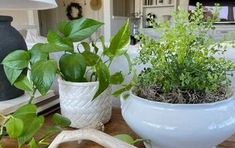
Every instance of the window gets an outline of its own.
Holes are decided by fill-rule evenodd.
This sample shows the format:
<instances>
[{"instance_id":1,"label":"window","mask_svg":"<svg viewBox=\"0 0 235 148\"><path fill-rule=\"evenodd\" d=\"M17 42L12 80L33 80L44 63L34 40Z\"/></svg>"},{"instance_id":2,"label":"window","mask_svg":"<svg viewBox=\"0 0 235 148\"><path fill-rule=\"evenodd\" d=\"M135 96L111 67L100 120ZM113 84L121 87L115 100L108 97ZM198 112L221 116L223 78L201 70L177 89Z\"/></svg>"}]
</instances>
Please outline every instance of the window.
<instances>
[{"instance_id":1,"label":"window","mask_svg":"<svg viewBox=\"0 0 235 148\"><path fill-rule=\"evenodd\" d=\"M134 13L135 4L135 0L113 0L113 16L128 17L133 13Z\"/></svg>"}]
</instances>

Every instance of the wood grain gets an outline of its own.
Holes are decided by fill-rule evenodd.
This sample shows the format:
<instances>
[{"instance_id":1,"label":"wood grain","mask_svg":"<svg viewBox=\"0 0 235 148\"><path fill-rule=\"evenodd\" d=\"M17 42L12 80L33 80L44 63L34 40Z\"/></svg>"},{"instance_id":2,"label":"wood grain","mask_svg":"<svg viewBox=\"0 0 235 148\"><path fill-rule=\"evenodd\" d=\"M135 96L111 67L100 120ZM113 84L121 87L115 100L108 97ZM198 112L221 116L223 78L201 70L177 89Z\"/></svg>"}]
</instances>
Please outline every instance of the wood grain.
<instances>
[{"instance_id":1,"label":"wood grain","mask_svg":"<svg viewBox=\"0 0 235 148\"><path fill-rule=\"evenodd\" d=\"M120 109L114 108L113 110L112 117L110 121L110 122L105 125L105 130L104 132L108 134L113 136L119 134L128 134L135 138L139 138L138 137L128 126L122 118ZM83 141L82 143L78 144L78 142L73 142L65 143L60 145L59 148L101 148L103 147L93 142L87 141ZM44 126L37 135L35 139L39 139L47 129L51 124L52 126L52 120L51 122L52 115L50 115L46 117L45 125ZM220 148L235 148L235 135L229 139L217 147ZM12 140L6 139L8 138L3 138L2 143L4 143L4 147L9 148L17 148L17 147L16 143ZM139 148L144 148L144 145L142 144L137 144L139 145L135 145ZM49 142L53 141L54 137L53 137L47 142ZM71 129L69 130L74 130L72 129Z\"/></svg>"}]
</instances>

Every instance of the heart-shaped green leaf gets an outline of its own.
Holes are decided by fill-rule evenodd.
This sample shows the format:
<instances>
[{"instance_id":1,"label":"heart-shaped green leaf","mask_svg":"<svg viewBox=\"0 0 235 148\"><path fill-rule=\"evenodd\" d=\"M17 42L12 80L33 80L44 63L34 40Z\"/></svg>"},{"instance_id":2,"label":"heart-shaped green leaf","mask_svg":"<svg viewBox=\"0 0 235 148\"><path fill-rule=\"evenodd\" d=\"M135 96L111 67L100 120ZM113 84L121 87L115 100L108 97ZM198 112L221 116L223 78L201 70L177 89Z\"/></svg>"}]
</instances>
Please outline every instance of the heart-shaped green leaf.
<instances>
[{"instance_id":1,"label":"heart-shaped green leaf","mask_svg":"<svg viewBox=\"0 0 235 148\"><path fill-rule=\"evenodd\" d=\"M114 136L116 138L129 144L133 145L135 142L135 140L130 136L126 134L122 134Z\"/></svg>"},{"instance_id":2,"label":"heart-shaped green leaf","mask_svg":"<svg viewBox=\"0 0 235 148\"><path fill-rule=\"evenodd\" d=\"M37 116L37 107L33 104L28 104L26 105L25 105L16 110L14 114L12 115L16 118L17 118L21 119L24 123L25 125L30 124L30 123L33 119L34 118Z\"/></svg>"},{"instance_id":3,"label":"heart-shaped green leaf","mask_svg":"<svg viewBox=\"0 0 235 148\"><path fill-rule=\"evenodd\" d=\"M4 64L4 71L7 77L11 84L14 84L15 80L16 81L23 71L23 70L18 69L14 69L6 66Z\"/></svg>"},{"instance_id":4,"label":"heart-shaped green leaf","mask_svg":"<svg viewBox=\"0 0 235 148\"><path fill-rule=\"evenodd\" d=\"M33 92L33 84L31 83L26 75L22 74L16 81L14 84L15 87L22 90L31 92L32 90Z\"/></svg>"},{"instance_id":5,"label":"heart-shaped green leaf","mask_svg":"<svg viewBox=\"0 0 235 148\"><path fill-rule=\"evenodd\" d=\"M66 51L72 51L73 53L73 43L70 39L63 37L56 32L49 32L47 37L49 44L50 42L51 47L49 52L53 52Z\"/></svg>"},{"instance_id":6,"label":"heart-shaped green leaf","mask_svg":"<svg viewBox=\"0 0 235 148\"><path fill-rule=\"evenodd\" d=\"M44 49L48 46L46 44L38 43L39 44L35 44L30 51L31 55L31 60L30 60L33 64L39 61L43 60L47 60L49 56L49 52L48 54L47 49Z\"/></svg>"},{"instance_id":7,"label":"heart-shaped green leaf","mask_svg":"<svg viewBox=\"0 0 235 148\"><path fill-rule=\"evenodd\" d=\"M97 65L97 63L100 58L98 55L93 53L89 51L85 51L81 54L84 56L86 63L87 66L94 66L96 63Z\"/></svg>"},{"instance_id":8,"label":"heart-shaped green leaf","mask_svg":"<svg viewBox=\"0 0 235 148\"><path fill-rule=\"evenodd\" d=\"M26 144L24 143L29 142L38 131L42 126L44 122L44 117L42 116L38 116L40 117L36 117L28 124L26 124L28 125L24 127L24 131L23 132L19 138L18 140L20 144Z\"/></svg>"},{"instance_id":9,"label":"heart-shaped green leaf","mask_svg":"<svg viewBox=\"0 0 235 148\"><path fill-rule=\"evenodd\" d=\"M53 115L52 119L55 124L61 127L69 127L71 123L71 121L67 118L57 113Z\"/></svg>"},{"instance_id":10,"label":"heart-shaped green leaf","mask_svg":"<svg viewBox=\"0 0 235 148\"><path fill-rule=\"evenodd\" d=\"M29 144L29 147L32 148L38 148L37 144L34 138L32 138Z\"/></svg>"},{"instance_id":11,"label":"heart-shaped green leaf","mask_svg":"<svg viewBox=\"0 0 235 148\"><path fill-rule=\"evenodd\" d=\"M11 138L17 138L21 135L23 131L24 125L22 120L17 118L10 118L8 122L6 124L6 128L7 132Z\"/></svg>"},{"instance_id":12,"label":"heart-shaped green leaf","mask_svg":"<svg viewBox=\"0 0 235 148\"><path fill-rule=\"evenodd\" d=\"M113 93L112 95L116 97L117 97L121 94L126 91L128 91L134 86L131 84L126 85L125 87L121 88Z\"/></svg>"},{"instance_id":13,"label":"heart-shaped green leaf","mask_svg":"<svg viewBox=\"0 0 235 148\"><path fill-rule=\"evenodd\" d=\"M30 59L30 53L27 51L21 50L17 50L7 55L2 62L3 65L13 69L23 69L27 67L29 63Z\"/></svg>"},{"instance_id":14,"label":"heart-shaped green leaf","mask_svg":"<svg viewBox=\"0 0 235 148\"><path fill-rule=\"evenodd\" d=\"M124 53L124 55L128 63L129 70L129 74L132 70L133 67L132 64L133 66L132 62L132 61L128 53Z\"/></svg>"},{"instance_id":15,"label":"heart-shaped green leaf","mask_svg":"<svg viewBox=\"0 0 235 148\"><path fill-rule=\"evenodd\" d=\"M66 36L66 34L69 34L67 33L66 32L66 25L70 22L68 21L61 21L58 26L58 30L63 34Z\"/></svg>"},{"instance_id":16,"label":"heart-shaped green leaf","mask_svg":"<svg viewBox=\"0 0 235 148\"><path fill-rule=\"evenodd\" d=\"M56 75L57 69L57 64L55 60L50 60L46 61L40 61L36 63L32 66L32 73L31 71L32 80L36 87L42 95L45 95L49 90L54 81Z\"/></svg>"},{"instance_id":17,"label":"heart-shaped green leaf","mask_svg":"<svg viewBox=\"0 0 235 148\"><path fill-rule=\"evenodd\" d=\"M62 56L59 62L60 72L61 70L62 75L64 80L74 82L79 82L83 81L84 75L85 75L86 67L86 62L84 57L80 54L66 54Z\"/></svg>"},{"instance_id":18,"label":"heart-shaped green leaf","mask_svg":"<svg viewBox=\"0 0 235 148\"><path fill-rule=\"evenodd\" d=\"M100 38L99 38L103 48L103 50L104 52L107 48L105 44L105 41L104 36L100 36Z\"/></svg>"},{"instance_id":19,"label":"heart-shaped green leaf","mask_svg":"<svg viewBox=\"0 0 235 148\"><path fill-rule=\"evenodd\" d=\"M124 80L124 78L121 72L118 72L112 75L111 76L110 80L110 84L121 84Z\"/></svg>"},{"instance_id":20,"label":"heart-shaped green leaf","mask_svg":"<svg viewBox=\"0 0 235 148\"><path fill-rule=\"evenodd\" d=\"M99 82L99 86L98 90L95 95L93 99L94 99L107 89L110 83L110 73L109 69L103 62L99 62L96 66L96 71Z\"/></svg>"},{"instance_id":21,"label":"heart-shaped green leaf","mask_svg":"<svg viewBox=\"0 0 235 148\"><path fill-rule=\"evenodd\" d=\"M89 37L95 32L96 32L98 28L99 28L104 24L95 20L85 18L81 18L81 19L74 20L66 24L63 30L64 35L69 38L74 42L78 42L85 39Z\"/></svg>"},{"instance_id":22,"label":"heart-shaped green leaf","mask_svg":"<svg viewBox=\"0 0 235 148\"><path fill-rule=\"evenodd\" d=\"M24 125L24 128L22 133L19 138L20 145L21 144L25 144L23 143L28 142L41 127L43 125L44 119L43 117L37 117L37 107L33 104L28 104L19 108L13 115L14 118L17 118L22 120Z\"/></svg>"},{"instance_id":23,"label":"heart-shaped green leaf","mask_svg":"<svg viewBox=\"0 0 235 148\"><path fill-rule=\"evenodd\" d=\"M90 44L86 42L81 42L81 44L83 47L85 51L90 51Z\"/></svg>"},{"instance_id":24,"label":"heart-shaped green leaf","mask_svg":"<svg viewBox=\"0 0 235 148\"><path fill-rule=\"evenodd\" d=\"M99 50L99 49L93 41L92 44L91 44L93 48L95 53L97 54Z\"/></svg>"},{"instance_id":25,"label":"heart-shaped green leaf","mask_svg":"<svg viewBox=\"0 0 235 148\"><path fill-rule=\"evenodd\" d=\"M106 55L111 58L116 57L114 56L118 56L125 53L125 51L123 51L123 49L130 41L130 28L129 21L126 21L126 23L121 28L118 32L112 39L110 45L108 49L104 51L105 55Z\"/></svg>"}]
</instances>

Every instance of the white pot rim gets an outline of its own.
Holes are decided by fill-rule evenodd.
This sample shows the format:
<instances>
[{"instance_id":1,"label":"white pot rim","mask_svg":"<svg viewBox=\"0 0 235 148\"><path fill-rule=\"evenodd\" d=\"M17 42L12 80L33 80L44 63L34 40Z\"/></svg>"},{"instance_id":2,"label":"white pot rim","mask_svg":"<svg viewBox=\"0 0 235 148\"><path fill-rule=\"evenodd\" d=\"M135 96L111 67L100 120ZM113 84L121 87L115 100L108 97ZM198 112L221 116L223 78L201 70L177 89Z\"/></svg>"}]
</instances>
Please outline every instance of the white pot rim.
<instances>
[{"instance_id":1,"label":"white pot rim","mask_svg":"<svg viewBox=\"0 0 235 148\"><path fill-rule=\"evenodd\" d=\"M220 106L223 106L228 104L233 103L235 104L235 96L234 92L233 95L231 97L221 101L211 103L195 104L177 104L167 103L155 101L145 99L138 96L134 94L133 93L131 89L129 92L124 92L121 96L122 103L124 101L125 101L124 97L122 96L127 95L131 95L126 99L130 99L131 98L137 101L141 102L141 104L150 106L155 107L162 107L171 109L181 109L179 108L188 109L205 109L212 108Z\"/></svg>"},{"instance_id":2,"label":"white pot rim","mask_svg":"<svg viewBox=\"0 0 235 148\"><path fill-rule=\"evenodd\" d=\"M77 86L86 86L97 85L100 83L98 81L92 82L74 82L66 81L61 78L58 78L59 85L60 84L68 85Z\"/></svg>"}]
</instances>

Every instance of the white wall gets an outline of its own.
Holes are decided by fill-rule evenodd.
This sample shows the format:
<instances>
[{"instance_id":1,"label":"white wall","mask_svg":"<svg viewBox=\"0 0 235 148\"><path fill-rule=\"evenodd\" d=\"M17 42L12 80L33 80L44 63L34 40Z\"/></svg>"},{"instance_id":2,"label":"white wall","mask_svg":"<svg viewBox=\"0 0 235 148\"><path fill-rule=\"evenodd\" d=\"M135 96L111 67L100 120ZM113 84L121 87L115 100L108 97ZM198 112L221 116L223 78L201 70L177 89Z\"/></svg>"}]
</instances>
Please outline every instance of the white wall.
<instances>
[{"instance_id":1,"label":"white wall","mask_svg":"<svg viewBox=\"0 0 235 148\"><path fill-rule=\"evenodd\" d=\"M108 42L115 33L119 30L121 26L124 22L126 19L126 17L117 17L113 16L113 6L114 8L113 0L104 0L105 2L104 7L105 5L104 10L104 17L105 29L105 33L104 31L106 40Z\"/></svg>"},{"instance_id":2,"label":"white wall","mask_svg":"<svg viewBox=\"0 0 235 148\"><path fill-rule=\"evenodd\" d=\"M110 26L111 30L111 36L115 35L120 28L128 18L129 18L130 14L135 12L135 8L134 3L136 2L132 0L128 0L128 3L123 0L122 1L116 0L114 4L114 0L109 0L111 1L110 6L111 7L110 11L111 23L110 21L111 28ZM114 8L117 10L121 9L122 11L126 11L125 15L124 13L122 14L125 16L114 16ZM119 8L121 5L125 5L125 8ZM124 9L129 9L127 10L122 10ZM119 14L118 12L115 14ZM117 8L115 8L116 6Z\"/></svg>"},{"instance_id":3,"label":"white wall","mask_svg":"<svg viewBox=\"0 0 235 148\"><path fill-rule=\"evenodd\" d=\"M95 19L99 21L104 22L104 1L105 1L107 0L103 0L102 3L103 3L101 8L98 10L97 11L93 10L92 9L90 6L90 1L92 0L73 0L78 2L82 5L83 9L83 15L84 17L89 18ZM103 29L98 30L95 35L96 37L96 38L104 34L104 27L101 28Z\"/></svg>"},{"instance_id":4,"label":"white wall","mask_svg":"<svg viewBox=\"0 0 235 148\"><path fill-rule=\"evenodd\" d=\"M120 28L125 22L125 21L129 18L125 17L112 16L111 23L111 36L115 35L118 31Z\"/></svg>"},{"instance_id":5,"label":"white wall","mask_svg":"<svg viewBox=\"0 0 235 148\"><path fill-rule=\"evenodd\" d=\"M92 0L66 0L66 4L69 4L71 2L77 2L82 6L83 14L84 17L89 18L95 19L99 21L104 22L104 2L107 0L102 0L102 4L103 3L101 8L100 9L95 11L96 10L92 10L92 8L90 6L90 1ZM103 29L98 30L95 34L94 36L93 34L93 39L97 39L100 36L104 34L104 27L101 28ZM65 7L64 9L66 9Z\"/></svg>"},{"instance_id":6,"label":"white wall","mask_svg":"<svg viewBox=\"0 0 235 148\"><path fill-rule=\"evenodd\" d=\"M55 28L59 22L64 20L68 20L66 13L67 6L72 2L78 3L81 5L82 9L82 13L84 17L89 18L95 19L100 21L103 22L104 14L103 8L104 9L103 4L101 8L102 9L100 9L96 11L91 9L90 5L90 1L92 0L57 0L58 8L51 10L44 10L39 12L39 16L41 20L42 19L41 23L42 25L41 27L43 28L41 32L43 35L47 34L47 30ZM101 29L93 36L93 40L94 39L103 34L103 29ZM107 0L102 0L105 1Z\"/></svg>"},{"instance_id":7,"label":"white wall","mask_svg":"<svg viewBox=\"0 0 235 148\"><path fill-rule=\"evenodd\" d=\"M98 32L96 36L104 35L107 42L108 41L110 40L111 36L115 34L127 18L123 17L113 17L113 0L102 0L102 7L99 11L95 11L90 8L90 0L57 0L57 2L60 7L56 9L52 10L44 10L48 12L46 13L51 13L51 15L47 14L48 18L46 19L48 27L52 26L56 26L56 24L60 21L65 20L67 19L66 12L66 6L71 2L78 2L83 8L83 13L84 17L87 17L99 20L100 21L105 23L104 27ZM39 28L38 15L37 11L30 12L24 11L0 11L0 15L10 15L14 17L13 26L19 30L28 28L32 28L32 26ZM138 5L141 0L135 0L136 6L137 4L136 8L141 6Z\"/></svg>"},{"instance_id":8,"label":"white wall","mask_svg":"<svg viewBox=\"0 0 235 148\"><path fill-rule=\"evenodd\" d=\"M111 27L112 11L112 6L111 8L112 4L112 0L103 0L103 7L104 5L103 11L104 15L103 13L103 22L105 23L104 27L104 31L105 41L108 42L109 42L109 41L111 37Z\"/></svg>"},{"instance_id":9,"label":"white wall","mask_svg":"<svg viewBox=\"0 0 235 148\"><path fill-rule=\"evenodd\" d=\"M90 6L90 1L92 0L57 0L57 2L59 6L58 10L59 10L60 17L64 18L62 19L67 19L66 14L66 7L72 2L79 3L82 7L83 12L83 16L86 17L96 19L102 21L103 19L103 13L104 15L103 9L104 9L103 5L102 5L101 9L100 9L96 11L92 10ZM103 0L103 2L104 4L104 1L107 1L105 0Z\"/></svg>"}]
</instances>

